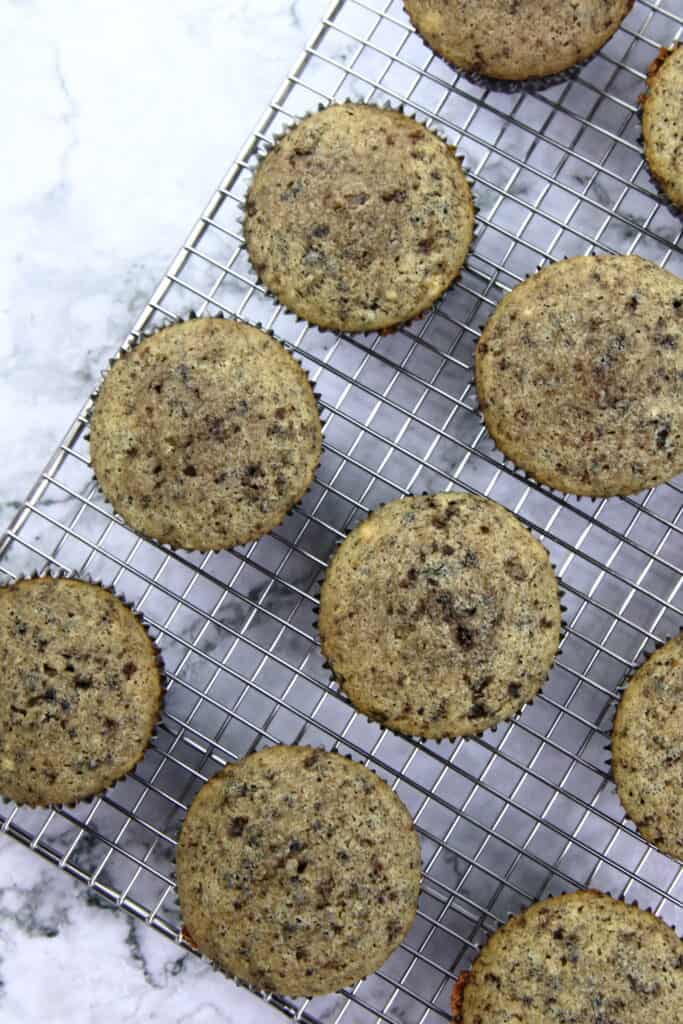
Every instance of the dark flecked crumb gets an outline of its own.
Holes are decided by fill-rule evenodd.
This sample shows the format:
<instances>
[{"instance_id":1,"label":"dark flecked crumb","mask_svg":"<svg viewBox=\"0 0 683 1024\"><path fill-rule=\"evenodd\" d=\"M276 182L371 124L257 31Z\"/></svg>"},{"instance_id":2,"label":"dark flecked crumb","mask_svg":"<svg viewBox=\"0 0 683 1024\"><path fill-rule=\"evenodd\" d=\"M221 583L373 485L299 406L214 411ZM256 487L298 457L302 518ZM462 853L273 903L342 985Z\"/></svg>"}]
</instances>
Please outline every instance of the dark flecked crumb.
<instances>
[{"instance_id":1,"label":"dark flecked crumb","mask_svg":"<svg viewBox=\"0 0 683 1024\"><path fill-rule=\"evenodd\" d=\"M620 798L628 815L647 839L672 857L683 860L683 632L652 654L631 678L619 704L612 731L612 769Z\"/></svg>"},{"instance_id":2,"label":"dark flecked crumb","mask_svg":"<svg viewBox=\"0 0 683 1024\"><path fill-rule=\"evenodd\" d=\"M405 8L415 26L435 52L458 67L494 78L516 81L559 73L584 60L595 52L610 38L632 6L634 0L477 0L405 0Z\"/></svg>"},{"instance_id":3,"label":"dark flecked crumb","mask_svg":"<svg viewBox=\"0 0 683 1024\"><path fill-rule=\"evenodd\" d=\"M415 916L420 878L419 842L406 809L388 786L364 767L338 755L303 747L276 747L259 752L223 770L203 787L191 806L182 829L177 855L178 892L184 923L198 948L219 966L247 982L293 996L317 994L350 985L380 966L405 934Z\"/></svg>"},{"instance_id":4,"label":"dark flecked crumb","mask_svg":"<svg viewBox=\"0 0 683 1024\"><path fill-rule=\"evenodd\" d=\"M474 214L469 185L452 149L434 134L401 113L365 104L334 105L306 117L280 140L256 170L246 203L245 236L252 263L268 288L289 309L318 326L351 331L386 330L416 317L436 301L460 272L472 239Z\"/></svg>"},{"instance_id":5,"label":"dark flecked crumb","mask_svg":"<svg viewBox=\"0 0 683 1024\"><path fill-rule=\"evenodd\" d=\"M456 986L453 995L453 1018L460 1024L486 1024L496 1021L548 1024L641 1024L645 1021L670 1024L683 1020L683 944L676 933L654 915L591 890L544 900L508 922L489 939L470 970Z\"/></svg>"},{"instance_id":6,"label":"dark flecked crumb","mask_svg":"<svg viewBox=\"0 0 683 1024\"><path fill-rule=\"evenodd\" d=\"M201 550L229 548L262 535L279 523L310 485L321 453L321 427L317 404L306 374L282 345L260 330L227 319L199 318L164 328L111 365L92 412L91 456L98 483L111 504L136 531L177 547Z\"/></svg>"},{"instance_id":7,"label":"dark flecked crumb","mask_svg":"<svg viewBox=\"0 0 683 1024\"><path fill-rule=\"evenodd\" d=\"M645 156L653 176L670 202L683 211L683 46L679 43L670 50L662 50L649 69L647 90L643 103L643 133Z\"/></svg>"},{"instance_id":8,"label":"dark flecked crumb","mask_svg":"<svg viewBox=\"0 0 683 1024\"><path fill-rule=\"evenodd\" d=\"M508 512L489 500L461 494L445 494L403 499L380 508L347 537L332 560L321 591L319 625L322 649L338 681L355 706L374 720L405 734L435 737L477 734L511 715L543 685L559 643L560 609L557 585L546 551Z\"/></svg>"},{"instance_id":9,"label":"dark flecked crumb","mask_svg":"<svg viewBox=\"0 0 683 1024\"><path fill-rule=\"evenodd\" d=\"M4 670L0 690L0 794L23 804L73 803L102 791L131 770L146 750L158 717L161 698L161 682L155 646L134 614L116 597L100 586L76 580L39 578L0 588L0 656Z\"/></svg>"},{"instance_id":10,"label":"dark flecked crumb","mask_svg":"<svg viewBox=\"0 0 683 1024\"><path fill-rule=\"evenodd\" d=\"M538 481L565 492L596 496L627 495L672 479L683 470L683 322L674 305L683 295L683 281L654 263L636 256L588 256L571 258L544 269L513 289L500 303L487 324L476 350L476 383L479 402L487 428L501 451Z\"/></svg>"}]
</instances>

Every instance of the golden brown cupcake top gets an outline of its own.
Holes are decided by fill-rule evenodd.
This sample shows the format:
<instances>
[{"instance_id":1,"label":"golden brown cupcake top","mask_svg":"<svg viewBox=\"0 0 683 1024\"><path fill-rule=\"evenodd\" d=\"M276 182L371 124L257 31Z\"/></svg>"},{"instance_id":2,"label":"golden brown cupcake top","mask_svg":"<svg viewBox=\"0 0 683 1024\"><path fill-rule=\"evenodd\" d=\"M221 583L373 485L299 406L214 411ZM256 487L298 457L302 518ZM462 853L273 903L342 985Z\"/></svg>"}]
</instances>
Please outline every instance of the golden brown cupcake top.
<instances>
[{"instance_id":1,"label":"golden brown cupcake top","mask_svg":"<svg viewBox=\"0 0 683 1024\"><path fill-rule=\"evenodd\" d=\"M33 806L75 802L101 792L130 771L144 754L159 716L161 697L161 677L156 648L138 618L123 602L101 586L77 580L47 577L20 581L0 588L0 657L4 668L0 690L0 795Z\"/></svg>"},{"instance_id":2,"label":"golden brown cupcake top","mask_svg":"<svg viewBox=\"0 0 683 1024\"><path fill-rule=\"evenodd\" d=\"M683 209L683 47L680 43L669 50L662 50L659 57L653 62L649 70L647 91L643 101L643 131L645 154L649 168L667 198L679 209Z\"/></svg>"},{"instance_id":3,"label":"golden brown cupcake top","mask_svg":"<svg viewBox=\"0 0 683 1024\"><path fill-rule=\"evenodd\" d=\"M538 481L568 493L598 496L627 495L672 479L683 470L683 280L638 256L587 256L572 258L544 269L511 291L498 306L486 326L476 350L476 387L486 426L501 451Z\"/></svg>"},{"instance_id":4,"label":"golden brown cupcake top","mask_svg":"<svg viewBox=\"0 0 683 1024\"><path fill-rule=\"evenodd\" d=\"M483 0L404 0L404 6L416 29L435 52L459 68L503 80L522 80L559 73L590 57L611 37L633 5L633 0Z\"/></svg>"},{"instance_id":5,"label":"golden brown cupcake top","mask_svg":"<svg viewBox=\"0 0 683 1024\"><path fill-rule=\"evenodd\" d=\"M333 105L305 118L280 139L257 168L246 201L245 235L250 258L262 281L283 305L314 325L348 331L386 330L415 318L433 304L459 274L472 240L474 213L469 186L453 149L428 129L399 112L364 104Z\"/></svg>"},{"instance_id":6,"label":"golden brown cupcake top","mask_svg":"<svg viewBox=\"0 0 683 1024\"><path fill-rule=\"evenodd\" d=\"M341 688L357 709L389 728L411 735L436 738L477 734L511 716L536 695L546 679L559 644L561 614L557 582L545 548L503 507L487 499L458 492L400 499L376 510L347 536L330 563L321 591L319 625L322 649Z\"/></svg>"},{"instance_id":7,"label":"golden brown cupcake top","mask_svg":"<svg viewBox=\"0 0 683 1024\"><path fill-rule=\"evenodd\" d=\"M312 481L321 453L321 425L316 400L305 372L281 344L262 331L231 319L209 318L191 320L166 327L117 359L107 373L92 412L90 447L93 468L101 489L118 514L137 532L178 548L205 550L228 548L250 541L270 531L302 497Z\"/></svg>"},{"instance_id":8,"label":"golden brown cupcake top","mask_svg":"<svg viewBox=\"0 0 683 1024\"><path fill-rule=\"evenodd\" d=\"M453 995L453 1011L455 1024L484 1024L502 1022L536 1024L641 1024L645 1021L671 1022L683 1020L683 944L672 929L652 914L595 891L582 891L540 901L499 928L486 944L469 971L455 987Z\"/></svg>"},{"instance_id":9,"label":"golden brown cupcake top","mask_svg":"<svg viewBox=\"0 0 683 1024\"><path fill-rule=\"evenodd\" d=\"M612 769L621 801L628 815L645 837L664 852L683 861L683 632L651 654L631 678L619 704L612 732Z\"/></svg>"},{"instance_id":10,"label":"golden brown cupcake top","mask_svg":"<svg viewBox=\"0 0 683 1024\"><path fill-rule=\"evenodd\" d=\"M391 789L368 769L337 754L309 748L280 746L260 751L224 769L199 791L183 825L177 852L178 892L183 921L192 942L219 967L254 986L292 996L326 993L353 984L380 966L405 936L416 914L420 880L420 847L408 811Z\"/></svg>"}]
</instances>

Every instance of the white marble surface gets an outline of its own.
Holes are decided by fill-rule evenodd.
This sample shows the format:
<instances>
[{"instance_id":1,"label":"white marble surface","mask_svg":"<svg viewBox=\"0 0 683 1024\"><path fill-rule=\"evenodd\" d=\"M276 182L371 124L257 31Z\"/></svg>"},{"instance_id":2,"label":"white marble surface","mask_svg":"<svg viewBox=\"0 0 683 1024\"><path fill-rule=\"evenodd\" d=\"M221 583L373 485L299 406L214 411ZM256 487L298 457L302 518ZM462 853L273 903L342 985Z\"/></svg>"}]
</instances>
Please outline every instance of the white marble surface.
<instances>
[{"instance_id":1,"label":"white marble surface","mask_svg":"<svg viewBox=\"0 0 683 1024\"><path fill-rule=\"evenodd\" d=\"M0 5L0 128L5 143L0 196L2 235L0 291L0 527L4 527L83 402L107 356L117 347L215 186L327 7L327 0L100 0L88 4L65 0L5 0ZM3 1024L162 1021L166 1024L261 1024L284 1019L166 940L121 913L98 907L86 888L5 837L0 840L0 1018Z\"/></svg>"}]
</instances>

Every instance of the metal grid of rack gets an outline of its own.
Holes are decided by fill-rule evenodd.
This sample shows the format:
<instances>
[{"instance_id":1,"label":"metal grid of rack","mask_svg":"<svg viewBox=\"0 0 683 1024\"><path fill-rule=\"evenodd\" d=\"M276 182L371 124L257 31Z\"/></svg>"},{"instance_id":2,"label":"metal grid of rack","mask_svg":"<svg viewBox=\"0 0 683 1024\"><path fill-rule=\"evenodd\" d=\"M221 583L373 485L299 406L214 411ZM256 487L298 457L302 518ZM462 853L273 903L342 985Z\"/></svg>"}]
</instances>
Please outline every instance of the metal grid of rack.
<instances>
[{"instance_id":1,"label":"metal grid of rack","mask_svg":"<svg viewBox=\"0 0 683 1024\"><path fill-rule=\"evenodd\" d=\"M130 336L187 312L224 313L267 325L302 359L323 397L325 447L316 482L304 501L272 535L242 549L199 556L172 553L131 534L97 493L89 466L85 406L0 543L0 581L31 569L61 568L102 578L138 605L159 639L170 677L166 713L155 744L133 775L96 801L71 809L36 811L0 805L1 829L86 882L95 892L182 942L173 879L175 837L189 801L204 780L220 766L266 743L321 744L366 761L393 786L411 810L422 841L424 877L418 918L406 941L378 973L349 991L316 1000L270 1000L286 1013L308 1022L432 1022L446 1019L451 985L483 939L511 913L548 893L590 885L638 901L680 928L683 917L683 868L648 845L625 819L610 778L607 746L615 690L645 649L682 626L683 492L681 479L636 497L588 502L552 494L502 463L473 408L472 353L480 329L502 295L544 262L589 251L640 253L683 275L682 223L657 195L642 160L638 103L648 62L683 32L679 0L638 0L621 29L597 57L562 81L540 90L496 91L456 73L423 46L396 0L340 0L330 12L175 259ZM453 488L483 493L512 509L549 547L565 591L567 629L559 659L541 696L515 719L478 739L437 744L399 738L354 713L323 667L313 624L320 578L337 540L376 504L412 492ZM318 103L345 97L402 104L457 145L472 177L480 209L475 249L459 282L423 320L388 337L339 336L301 325L269 299L254 279L243 248L240 203L264 142Z\"/></svg>"}]
</instances>

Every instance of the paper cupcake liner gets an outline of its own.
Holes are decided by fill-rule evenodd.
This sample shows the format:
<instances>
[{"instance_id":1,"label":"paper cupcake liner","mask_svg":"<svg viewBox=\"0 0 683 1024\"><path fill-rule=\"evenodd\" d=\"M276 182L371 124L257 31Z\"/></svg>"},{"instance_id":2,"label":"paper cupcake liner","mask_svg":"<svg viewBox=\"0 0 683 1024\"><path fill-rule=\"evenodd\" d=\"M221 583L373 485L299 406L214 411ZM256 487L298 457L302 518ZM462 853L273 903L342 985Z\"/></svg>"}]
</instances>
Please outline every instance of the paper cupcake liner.
<instances>
[{"instance_id":1,"label":"paper cupcake liner","mask_svg":"<svg viewBox=\"0 0 683 1024\"><path fill-rule=\"evenodd\" d=\"M560 898L578 893L607 896L625 906L632 907L653 917L672 932L675 936L679 937L676 928L654 913L648 908L640 906L638 900L627 901L623 895L614 896L610 893L592 887L583 889L569 890L563 889L555 896L546 896L534 901L526 908L514 913L509 912L505 922L491 932L483 942L474 944L475 950L472 962L473 965L496 933L510 922L537 904L551 898ZM453 1024L464 1024L460 1012L464 991L472 973L472 967L461 972L453 987L451 998L451 1009Z\"/></svg>"},{"instance_id":2,"label":"paper cupcake liner","mask_svg":"<svg viewBox=\"0 0 683 1024\"><path fill-rule=\"evenodd\" d=\"M392 102L376 103L347 99L342 101L334 100L319 103L314 111L298 116L290 115L292 124L274 135L271 141L265 141L259 146L257 163L249 169L252 180L265 159L290 132L312 114L334 106L348 105L370 107L380 110L390 110L403 115L433 134L449 148L458 163L469 187L471 204L474 218L472 234L465 259L435 301L413 316L386 327L349 331L321 325L307 320L291 309L270 289L254 265L246 243L247 199L240 203L241 214L240 229L244 240L244 251L257 282L267 297L295 318L296 323L305 324L320 331L362 336L373 335L388 336L417 322L434 310L456 284L464 270L470 270L469 260L480 229L476 219L480 211L476 198L475 183L462 157L441 131L425 124L416 115L405 110L405 104Z\"/></svg>"},{"instance_id":3,"label":"paper cupcake liner","mask_svg":"<svg viewBox=\"0 0 683 1024\"><path fill-rule=\"evenodd\" d=\"M455 64L443 55L438 52L414 29L428 48L453 71L473 85L489 92L497 92L510 95L522 92L533 94L568 83L577 79L581 71L598 55L599 50L561 72L552 73L546 76L536 76L525 79L515 80L499 79L488 76L482 73L468 70Z\"/></svg>"},{"instance_id":4,"label":"paper cupcake liner","mask_svg":"<svg viewBox=\"0 0 683 1024\"><path fill-rule=\"evenodd\" d=\"M258 329L280 345L304 372L315 401L322 429L324 422L324 410L322 406L321 394L317 391L309 373L304 368L300 359L270 329L266 329L261 323L252 324L245 320L237 317L227 317L222 311L210 316L198 317L194 311L189 311L186 317L179 316L148 331L142 332L126 343L108 360L106 368L100 372L100 381L91 393L85 421L90 424L101 389L109 371L119 360L124 359L144 341L177 324L200 319L231 320ZM126 527L138 536L175 553L206 554L217 551L230 550L252 543L269 534L284 522L301 504L314 486L321 463L324 449L324 437L322 437L321 453L308 485L297 500L290 505L279 521L264 532L259 532L237 543L230 548L185 548L171 543L151 534L142 533L129 524L124 515L115 508L102 488L91 463L90 464L98 494L110 506ZM89 442L91 436L87 433L85 439Z\"/></svg>"},{"instance_id":5,"label":"paper cupcake liner","mask_svg":"<svg viewBox=\"0 0 683 1024\"><path fill-rule=\"evenodd\" d=\"M358 714L389 732L394 733L417 744L428 742L438 745L445 743L454 743L460 740L466 741L479 739L487 733L495 733L500 726L512 723L527 708L531 707L542 693L550 678L551 673L562 650L562 644L567 634L566 607L562 602L565 592L561 587L556 565L549 559L557 584L561 615L558 647L542 684L531 698L523 703L513 714L483 729L464 735L446 735L439 737L432 737L406 732L375 717L366 711L361 710L352 702L329 660L323 656L323 668L330 674L331 680L338 688L338 692L347 704ZM322 585L321 581L314 596L316 603L312 620L313 629L319 634L319 610ZM345 532L345 536L337 542L328 560L327 572L339 549L360 522ZM362 522L366 521L389 502L380 502L370 511ZM401 497L429 496L431 492L422 491L417 494L409 494ZM501 506L510 514L514 516L505 506ZM531 531L524 527L532 537ZM319 646L322 653L322 646L319 641Z\"/></svg>"},{"instance_id":6,"label":"paper cupcake liner","mask_svg":"<svg viewBox=\"0 0 683 1024\"><path fill-rule=\"evenodd\" d=\"M648 67L646 85L638 100L638 114L640 121L640 134L638 140L643 149L644 161L651 181L661 202L666 206L673 216L683 217L683 209L673 202L664 189L664 184L660 179L648 160L645 145L643 126L644 109L650 88L668 57L672 55L679 47L683 46L683 41L673 42L669 48L661 47L657 56Z\"/></svg>"},{"instance_id":7,"label":"paper cupcake liner","mask_svg":"<svg viewBox=\"0 0 683 1024\"><path fill-rule=\"evenodd\" d=\"M159 701L154 723L147 743L137 760L128 771L118 777L109 785L94 793L86 794L80 800L64 803L22 803L11 797L0 795L2 799L15 804L18 808L47 809L74 808L78 806L91 804L99 797L114 790L116 786L130 777L149 751L158 737L158 733L163 717L168 681L162 654L157 642L150 632L150 625L141 612L111 586L100 581L87 574L59 569L48 569L19 575L13 581L0 584L1 588L10 588L21 582L39 579L72 580L100 588L113 596L132 613L145 632L153 648L160 686Z\"/></svg>"},{"instance_id":8,"label":"paper cupcake liner","mask_svg":"<svg viewBox=\"0 0 683 1024\"><path fill-rule=\"evenodd\" d=\"M630 6L622 21L600 47L587 56L561 71L541 76L532 76L522 79L511 79L497 78L459 66L443 53L436 49L422 34L412 19L404 4L402 4L404 12L414 32L428 49L454 71L475 85L488 91L501 92L509 94L521 92L535 93L563 84L576 78L579 72L587 66L602 50L618 31L636 0L630 0Z\"/></svg>"}]
</instances>

